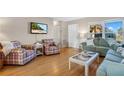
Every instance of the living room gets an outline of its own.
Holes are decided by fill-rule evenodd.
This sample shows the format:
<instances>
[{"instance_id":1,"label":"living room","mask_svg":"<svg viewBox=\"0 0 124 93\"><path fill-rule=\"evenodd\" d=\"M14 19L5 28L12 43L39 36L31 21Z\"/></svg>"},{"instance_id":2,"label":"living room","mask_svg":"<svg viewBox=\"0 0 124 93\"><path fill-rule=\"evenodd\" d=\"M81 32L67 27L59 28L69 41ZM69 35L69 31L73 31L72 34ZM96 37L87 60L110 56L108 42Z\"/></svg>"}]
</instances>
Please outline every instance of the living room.
<instances>
[{"instance_id":1,"label":"living room","mask_svg":"<svg viewBox=\"0 0 124 93\"><path fill-rule=\"evenodd\" d=\"M93 92L97 93L101 92L106 93L106 92L115 93L124 91L123 87L124 65L124 23L123 0L113 0L115 1L107 0L72 0L74 1L66 0L5 0L1 0L0 5L0 84L1 92L6 93L26 93L24 92L31 93L43 93L41 92L50 93L76 93L93 93Z\"/></svg>"},{"instance_id":2,"label":"living room","mask_svg":"<svg viewBox=\"0 0 124 93\"><path fill-rule=\"evenodd\" d=\"M87 75L91 76L100 75L106 76L107 75L114 75L112 76L120 75L124 75L123 73L121 73L123 70L123 39L123 22L124 18L122 17L1 17L0 20L0 26L1 54L1 66L0 75L8 75L12 76L16 75L21 76L25 75L28 76L64 76L82 76ZM89 51L93 52L98 53L96 57L89 63L91 65L88 65L81 63L81 65L77 63L78 61L71 63L71 70L70 67L70 57L71 57L78 54L86 52L86 51ZM33 26L36 26L34 25L39 25L44 28L44 33L43 31L39 32L34 32ZM24 48L29 50L25 50L25 52L27 52L26 56L30 54L30 56L20 59L22 57L16 54L17 52L24 52ZM53 42L56 46L51 47L52 51L48 51L51 45L49 47L45 48L43 47L47 46L43 43L47 42ZM83 59L81 57L82 61L82 62L86 60L87 56L86 57L87 52L85 55ZM104 64L107 64L106 67L106 71L103 70ZM114 66L118 66L118 64L120 69L116 70ZM15 48L16 46L16 50L11 49L14 45ZM31 49L34 49L35 52L31 52ZM120 30L119 34L116 32ZM114 31L112 32L106 32L108 31ZM3 53L5 57L4 59L3 57ZM114 72L110 71L114 69ZM109 63L109 67L107 68L108 64ZM34 69L32 71L32 68L36 68ZM10 48L6 48L6 47L6 46ZM18 46L19 49L17 49ZM21 54L24 55L23 53ZM112 55L109 54L114 54Z\"/></svg>"}]
</instances>

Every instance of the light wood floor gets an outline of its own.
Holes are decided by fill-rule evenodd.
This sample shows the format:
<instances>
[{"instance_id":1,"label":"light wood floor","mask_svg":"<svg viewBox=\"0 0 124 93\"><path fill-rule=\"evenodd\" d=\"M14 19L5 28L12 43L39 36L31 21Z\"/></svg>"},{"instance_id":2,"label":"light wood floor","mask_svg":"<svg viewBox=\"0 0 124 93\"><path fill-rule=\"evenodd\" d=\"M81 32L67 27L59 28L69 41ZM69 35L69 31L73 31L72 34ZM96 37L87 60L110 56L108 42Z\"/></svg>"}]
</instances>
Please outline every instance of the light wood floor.
<instances>
[{"instance_id":1,"label":"light wood floor","mask_svg":"<svg viewBox=\"0 0 124 93\"><path fill-rule=\"evenodd\" d=\"M33 60L27 64L23 66L4 66L4 68L0 70L0 75L3 76L84 76L84 67L76 64L74 63L72 63L71 68L71 70L69 70L68 65L68 61L69 57L79 52L77 49L69 48L63 48L61 51L61 53L57 55L45 56L41 56L37 57ZM96 72L97 66L97 62L94 62L90 67L89 74L90 76L94 76ZM100 58L100 62L102 62L103 58Z\"/></svg>"}]
</instances>

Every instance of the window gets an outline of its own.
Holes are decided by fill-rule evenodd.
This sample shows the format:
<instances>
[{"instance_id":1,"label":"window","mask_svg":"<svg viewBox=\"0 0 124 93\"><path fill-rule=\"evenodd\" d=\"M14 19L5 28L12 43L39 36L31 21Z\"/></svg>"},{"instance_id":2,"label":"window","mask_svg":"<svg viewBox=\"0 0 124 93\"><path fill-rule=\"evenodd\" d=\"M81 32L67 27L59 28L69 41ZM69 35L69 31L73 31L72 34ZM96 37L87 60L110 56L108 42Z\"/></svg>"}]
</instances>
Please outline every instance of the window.
<instances>
[{"instance_id":1,"label":"window","mask_svg":"<svg viewBox=\"0 0 124 93\"><path fill-rule=\"evenodd\" d=\"M118 41L122 41L123 39L123 21L107 21L109 22L105 22L105 38L114 38Z\"/></svg>"}]
</instances>

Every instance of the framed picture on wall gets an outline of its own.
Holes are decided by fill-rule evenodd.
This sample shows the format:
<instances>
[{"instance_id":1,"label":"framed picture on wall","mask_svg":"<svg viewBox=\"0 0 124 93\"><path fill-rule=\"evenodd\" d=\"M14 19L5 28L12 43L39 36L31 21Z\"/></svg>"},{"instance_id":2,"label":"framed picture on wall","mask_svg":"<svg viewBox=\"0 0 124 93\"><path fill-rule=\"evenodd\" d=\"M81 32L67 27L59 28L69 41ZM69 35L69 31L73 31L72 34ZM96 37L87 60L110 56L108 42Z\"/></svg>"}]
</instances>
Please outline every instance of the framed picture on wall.
<instances>
[{"instance_id":1,"label":"framed picture on wall","mask_svg":"<svg viewBox=\"0 0 124 93\"><path fill-rule=\"evenodd\" d=\"M31 33L34 34L47 34L48 32L48 25L43 23L31 22Z\"/></svg>"},{"instance_id":2,"label":"framed picture on wall","mask_svg":"<svg viewBox=\"0 0 124 93\"><path fill-rule=\"evenodd\" d=\"M96 24L94 25L90 25L90 33L101 33L102 31L102 25L100 24Z\"/></svg>"},{"instance_id":3,"label":"framed picture on wall","mask_svg":"<svg viewBox=\"0 0 124 93\"><path fill-rule=\"evenodd\" d=\"M89 27L90 32L91 36L91 38L102 37L102 33L103 29L101 24L90 24Z\"/></svg>"}]
</instances>

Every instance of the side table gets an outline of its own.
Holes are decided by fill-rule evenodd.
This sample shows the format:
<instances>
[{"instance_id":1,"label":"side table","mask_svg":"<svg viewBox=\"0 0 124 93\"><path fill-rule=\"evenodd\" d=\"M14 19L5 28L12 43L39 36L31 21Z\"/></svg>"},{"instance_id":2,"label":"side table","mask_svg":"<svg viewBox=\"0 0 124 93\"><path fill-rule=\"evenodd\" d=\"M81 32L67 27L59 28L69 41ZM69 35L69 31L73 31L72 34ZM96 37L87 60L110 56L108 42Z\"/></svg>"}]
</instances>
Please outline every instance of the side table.
<instances>
[{"instance_id":1,"label":"side table","mask_svg":"<svg viewBox=\"0 0 124 93\"><path fill-rule=\"evenodd\" d=\"M36 55L38 56L39 55L43 55L43 44L36 43L35 46Z\"/></svg>"}]
</instances>

